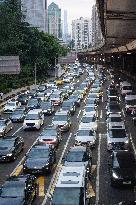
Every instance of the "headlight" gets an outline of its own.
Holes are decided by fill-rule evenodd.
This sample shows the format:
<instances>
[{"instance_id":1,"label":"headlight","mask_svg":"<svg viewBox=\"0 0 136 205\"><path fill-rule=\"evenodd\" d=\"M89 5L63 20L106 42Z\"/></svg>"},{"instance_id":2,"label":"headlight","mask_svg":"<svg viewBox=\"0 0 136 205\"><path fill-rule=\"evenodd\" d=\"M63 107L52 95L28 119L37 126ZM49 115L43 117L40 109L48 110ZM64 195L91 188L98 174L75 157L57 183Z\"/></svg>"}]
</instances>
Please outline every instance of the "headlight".
<instances>
[{"instance_id":1,"label":"headlight","mask_svg":"<svg viewBox=\"0 0 136 205\"><path fill-rule=\"evenodd\" d=\"M129 142L129 140L126 140L125 143L128 144Z\"/></svg>"},{"instance_id":2,"label":"headlight","mask_svg":"<svg viewBox=\"0 0 136 205\"><path fill-rule=\"evenodd\" d=\"M45 166L49 166L49 162L48 164L47 162Z\"/></svg>"},{"instance_id":3,"label":"headlight","mask_svg":"<svg viewBox=\"0 0 136 205\"><path fill-rule=\"evenodd\" d=\"M7 153L7 157L11 157L12 155L12 153L8 154Z\"/></svg>"},{"instance_id":4,"label":"headlight","mask_svg":"<svg viewBox=\"0 0 136 205\"><path fill-rule=\"evenodd\" d=\"M112 178L118 179L119 178L117 174L114 172L113 172L112 176L114 177Z\"/></svg>"}]
</instances>

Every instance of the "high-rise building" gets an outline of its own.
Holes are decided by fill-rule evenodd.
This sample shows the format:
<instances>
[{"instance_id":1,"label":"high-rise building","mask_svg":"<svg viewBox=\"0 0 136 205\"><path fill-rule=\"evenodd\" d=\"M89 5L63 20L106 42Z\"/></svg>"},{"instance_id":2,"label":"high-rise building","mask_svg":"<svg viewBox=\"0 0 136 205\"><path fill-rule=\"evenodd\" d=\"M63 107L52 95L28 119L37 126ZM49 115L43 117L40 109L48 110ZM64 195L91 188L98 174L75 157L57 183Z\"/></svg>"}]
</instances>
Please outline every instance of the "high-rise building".
<instances>
[{"instance_id":1,"label":"high-rise building","mask_svg":"<svg viewBox=\"0 0 136 205\"><path fill-rule=\"evenodd\" d=\"M87 18L80 17L80 19L74 20L72 22L72 38L74 41L75 48L76 50L79 49L88 48L92 42L91 33L91 19Z\"/></svg>"},{"instance_id":2,"label":"high-rise building","mask_svg":"<svg viewBox=\"0 0 136 205\"><path fill-rule=\"evenodd\" d=\"M97 6L95 4L92 8L92 46L96 46L100 44L102 40L102 34L101 30L100 23L97 10Z\"/></svg>"},{"instance_id":3,"label":"high-rise building","mask_svg":"<svg viewBox=\"0 0 136 205\"><path fill-rule=\"evenodd\" d=\"M22 9L24 13L26 16L26 20L30 25L30 26L38 28L40 31L47 32L48 25L47 16L47 0L21 0L22 2Z\"/></svg>"},{"instance_id":4,"label":"high-rise building","mask_svg":"<svg viewBox=\"0 0 136 205\"><path fill-rule=\"evenodd\" d=\"M48 33L55 36L56 37L60 39L62 38L62 32L61 17L61 10L58 5L53 2L48 6Z\"/></svg>"},{"instance_id":5,"label":"high-rise building","mask_svg":"<svg viewBox=\"0 0 136 205\"><path fill-rule=\"evenodd\" d=\"M67 17L68 19L67 12L68 11L64 10L64 18L63 31L63 40L64 42L68 42L68 34L69 36L68 31L68 22Z\"/></svg>"}]
</instances>

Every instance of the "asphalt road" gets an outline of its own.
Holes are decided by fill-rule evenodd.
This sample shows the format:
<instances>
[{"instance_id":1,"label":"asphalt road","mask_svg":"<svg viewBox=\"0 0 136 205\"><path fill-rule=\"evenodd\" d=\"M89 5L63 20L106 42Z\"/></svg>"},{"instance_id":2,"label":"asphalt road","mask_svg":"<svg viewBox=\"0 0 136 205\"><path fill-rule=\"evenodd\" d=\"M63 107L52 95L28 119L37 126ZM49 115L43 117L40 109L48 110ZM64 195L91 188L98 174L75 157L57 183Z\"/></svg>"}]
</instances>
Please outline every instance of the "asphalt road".
<instances>
[{"instance_id":1,"label":"asphalt road","mask_svg":"<svg viewBox=\"0 0 136 205\"><path fill-rule=\"evenodd\" d=\"M92 197L92 205L96 204L97 205L113 205L121 201L126 200L136 200L136 189L122 189L112 188L110 185L110 181L108 165L108 161L110 154L107 150L106 146L107 128L105 117L106 115L106 102L107 98L106 94L106 90L110 82L109 77L107 81L103 86L103 90L104 94L102 101L99 105L98 110L98 129L96 146L93 150L93 158L92 175L90 187L90 193ZM76 112L72 118L72 124L71 128L69 132L63 134L62 140L58 148L57 153L57 161L54 167L51 175L38 177L37 180L39 185L38 188L38 194L36 199L32 205L41 205L48 204L48 200L46 200L47 193L49 194L53 192L57 176L61 167L63 163L63 159L70 146L74 145L74 135L78 128L79 122L82 116L84 105L85 107L86 95L81 105L76 111ZM25 147L23 152L19 155L15 162L10 163L6 164L0 164L0 185L2 185L5 180L9 175L14 174L18 175L18 174L22 173L22 165L24 157L26 153L30 148L37 138L42 130L44 126L51 124L52 119L53 115L51 116L45 116L45 120L44 125L40 131L23 131L22 124L15 123L13 130L8 133L8 135L15 134L24 138L25 143ZM123 111L125 121L129 134L131 133L132 141L136 146L136 140L135 135L136 131L136 127L134 127L131 120L129 116L126 117ZM87 77L85 72L80 78L76 85L77 86ZM124 103L123 100L121 104L124 111ZM57 106L56 110L60 108ZM7 116L4 113L3 116Z\"/></svg>"}]
</instances>

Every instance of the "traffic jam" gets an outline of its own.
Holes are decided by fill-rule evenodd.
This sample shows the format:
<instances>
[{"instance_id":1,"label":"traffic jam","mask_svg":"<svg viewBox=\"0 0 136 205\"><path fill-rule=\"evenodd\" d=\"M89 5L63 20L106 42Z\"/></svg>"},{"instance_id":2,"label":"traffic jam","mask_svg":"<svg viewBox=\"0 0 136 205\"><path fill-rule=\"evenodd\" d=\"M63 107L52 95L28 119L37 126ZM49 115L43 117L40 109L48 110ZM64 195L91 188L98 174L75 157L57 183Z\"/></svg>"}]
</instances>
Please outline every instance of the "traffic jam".
<instances>
[{"instance_id":1,"label":"traffic jam","mask_svg":"<svg viewBox=\"0 0 136 205\"><path fill-rule=\"evenodd\" d=\"M94 205L131 205L136 204L136 129L136 95L134 83L120 72L116 73L114 70L105 68L101 65L91 65L77 62L67 65L67 69L62 76L56 79L49 80L47 83L39 85L33 89L24 91L13 98L7 101L1 113L0 120L0 205Z\"/></svg>"}]
</instances>

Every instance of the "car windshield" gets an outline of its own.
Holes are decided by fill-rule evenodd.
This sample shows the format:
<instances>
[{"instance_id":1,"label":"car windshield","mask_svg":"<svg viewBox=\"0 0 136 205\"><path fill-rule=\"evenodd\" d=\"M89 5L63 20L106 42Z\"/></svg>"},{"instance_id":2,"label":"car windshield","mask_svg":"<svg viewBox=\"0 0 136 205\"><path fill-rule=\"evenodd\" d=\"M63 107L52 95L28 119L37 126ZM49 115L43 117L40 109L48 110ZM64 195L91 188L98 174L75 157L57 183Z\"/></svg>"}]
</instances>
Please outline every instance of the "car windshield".
<instances>
[{"instance_id":1,"label":"car windshield","mask_svg":"<svg viewBox=\"0 0 136 205\"><path fill-rule=\"evenodd\" d=\"M37 97L44 97L44 93L37 93Z\"/></svg>"},{"instance_id":2,"label":"car windshield","mask_svg":"<svg viewBox=\"0 0 136 205\"><path fill-rule=\"evenodd\" d=\"M70 151L67 156L66 161L71 162L82 162L83 161L84 153L83 151L77 151L79 152L75 151L77 152L72 151L74 152Z\"/></svg>"},{"instance_id":3,"label":"car windshield","mask_svg":"<svg viewBox=\"0 0 136 205\"><path fill-rule=\"evenodd\" d=\"M66 188L57 187L55 190L53 197L52 205L83 205L83 201L81 200L80 202L80 198L81 188L77 188L65 187Z\"/></svg>"},{"instance_id":4,"label":"car windshield","mask_svg":"<svg viewBox=\"0 0 136 205\"><path fill-rule=\"evenodd\" d=\"M43 130L43 132L41 134L41 136L56 136L57 132L56 134L56 129L47 129Z\"/></svg>"},{"instance_id":5,"label":"car windshield","mask_svg":"<svg viewBox=\"0 0 136 205\"><path fill-rule=\"evenodd\" d=\"M26 116L26 120L38 120L39 119L39 115L37 114L29 114Z\"/></svg>"},{"instance_id":6,"label":"car windshield","mask_svg":"<svg viewBox=\"0 0 136 205\"><path fill-rule=\"evenodd\" d=\"M132 86L123 86L123 90L132 90Z\"/></svg>"},{"instance_id":7,"label":"car windshield","mask_svg":"<svg viewBox=\"0 0 136 205\"><path fill-rule=\"evenodd\" d=\"M110 120L110 122L122 122L122 121L121 117L111 117Z\"/></svg>"},{"instance_id":8,"label":"car windshield","mask_svg":"<svg viewBox=\"0 0 136 205\"><path fill-rule=\"evenodd\" d=\"M136 161L134 155L131 153L125 152L127 153L117 153L116 157L118 161L118 163L121 169L122 168L136 168Z\"/></svg>"},{"instance_id":9,"label":"car windshield","mask_svg":"<svg viewBox=\"0 0 136 205\"><path fill-rule=\"evenodd\" d=\"M17 110L12 114L16 115L19 114L23 114L25 112L22 110Z\"/></svg>"},{"instance_id":10,"label":"car windshield","mask_svg":"<svg viewBox=\"0 0 136 205\"><path fill-rule=\"evenodd\" d=\"M95 111L95 107L85 107L85 111L88 112Z\"/></svg>"},{"instance_id":11,"label":"car windshield","mask_svg":"<svg viewBox=\"0 0 136 205\"><path fill-rule=\"evenodd\" d=\"M77 136L87 136L94 135L93 131L91 130L86 130L88 129L84 130L78 130Z\"/></svg>"},{"instance_id":12,"label":"car windshield","mask_svg":"<svg viewBox=\"0 0 136 205\"><path fill-rule=\"evenodd\" d=\"M47 108L51 107L51 106L50 102L44 103L46 102L42 102L41 105L42 108Z\"/></svg>"},{"instance_id":13,"label":"car windshield","mask_svg":"<svg viewBox=\"0 0 136 205\"><path fill-rule=\"evenodd\" d=\"M10 198L15 197L20 197L24 196L24 192L25 186L24 182L21 183L17 181L18 182L14 182L12 183L8 182L3 186L1 195L0 196L3 197L12 197Z\"/></svg>"},{"instance_id":14,"label":"car windshield","mask_svg":"<svg viewBox=\"0 0 136 205\"><path fill-rule=\"evenodd\" d=\"M73 103L69 101L65 101L64 103L63 101L62 107L70 107L72 104Z\"/></svg>"},{"instance_id":15,"label":"car windshield","mask_svg":"<svg viewBox=\"0 0 136 205\"><path fill-rule=\"evenodd\" d=\"M67 121L67 115L55 115L54 117L54 121Z\"/></svg>"},{"instance_id":16,"label":"car windshield","mask_svg":"<svg viewBox=\"0 0 136 205\"><path fill-rule=\"evenodd\" d=\"M6 104L9 106L15 106L15 103L14 102L10 102Z\"/></svg>"},{"instance_id":17,"label":"car windshield","mask_svg":"<svg viewBox=\"0 0 136 205\"><path fill-rule=\"evenodd\" d=\"M126 100L126 104L129 105L136 105L136 99L132 99L134 100Z\"/></svg>"},{"instance_id":18,"label":"car windshield","mask_svg":"<svg viewBox=\"0 0 136 205\"><path fill-rule=\"evenodd\" d=\"M5 126L5 121L4 120L0 120L0 126Z\"/></svg>"},{"instance_id":19,"label":"car windshield","mask_svg":"<svg viewBox=\"0 0 136 205\"><path fill-rule=\"evenodd\" d=\"M112 129L111 131L112 133L110 135L111 138L125 138L126 136L126 131L123 129Z\"/></svg>"},{"instance_id":20,"label":"car windshield","mask_svg":"<svg viewBox=\"0 0 136 205\"><path fill-rule=\"evenodd\" d=\"M28 153L29 158L37 159L42 158L48 158L49 154L49 150L47 149L32 149L29 153L29 155Z\"/></svg>"},{"instance_id":21,"label":"car windshield","mask_svg":"<svg viewBox=\"0 0 136 205\"><path fill-rule=\"evenodd\" d=\"M5 140L1 139L0 142L0 150L6 150L14 146L14 141L10 140Z\"/></svg>"},{"instance_id":22,"label":"car windshield","mask_svg":"<svg viewBox=\"0 0 136 205\"><path fill-rule=\"evenodd\" d=\"M110 104L109 109L115 111L118 110L116 111L120 110L120 106L117 104L115 105L111 105Z\"/></svg>"},{"instance_id":23,"label":"car windshield","mask_svg":"<svg viewBox=\"0 0 136 205\"><path fill-rule=\"evenodd\" d=\"M86 123L95 122L95 117L83 117L81 120L82 123Z\"/></svg>"},{"instance_id":24,"label":"car windshield","mask_svg":"<svg viewBox=\"0 0 136 205\"><path fill-rule=\"evenodd\" d=\"M37 100L36 99L32 99L34 100L30 100L28 103L28 106L37 104Z\"/></svg>"}]
</instances>

